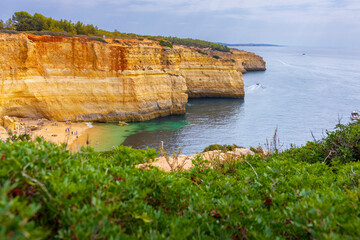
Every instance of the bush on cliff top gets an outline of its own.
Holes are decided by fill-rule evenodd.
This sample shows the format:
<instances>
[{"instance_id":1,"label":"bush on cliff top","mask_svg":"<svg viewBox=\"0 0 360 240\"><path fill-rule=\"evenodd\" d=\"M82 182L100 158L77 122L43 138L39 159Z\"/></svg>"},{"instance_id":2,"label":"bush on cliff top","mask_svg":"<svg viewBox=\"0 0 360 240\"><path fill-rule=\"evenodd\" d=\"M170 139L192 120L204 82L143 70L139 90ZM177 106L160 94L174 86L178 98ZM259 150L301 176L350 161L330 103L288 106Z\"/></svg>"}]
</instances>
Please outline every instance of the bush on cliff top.
<instances>
[{"instance_id":1,"label":"bush on cliff top","mask_svg":"<svg viewBox=\"0 0 360 240\"><path fill-rule=\"evenodd\" d=\"M166 173L155 169L146 170L134 168L134 164L146 162L157 154L154 150L137 150L121 146L109 152L99 153L83 148L81 153L72 153L59 146L38 139L32 143L25 138L0 143L0 239L126 239L130 238L161 239L215 239L344 239L357 238L360 234L360 195L360 164L357 157L358 147L356 143L360 135L359 124L353 124L339 128L320 141L309 142L306 146L262 158L257 155L235 163L235 171L228 174L207 168L198 163L191 171ZM338 151L325 160L327 152L323 149ZM337 163L335 172L331 163Z\"/></svg>"},{"instance_id":2,"label":"bush on cliff top","mask_svg":"<svg viewBox=\"0 0 360 240\"><path fill-rule=\"evenodd\" d=\"M173 46L170 42L163 39L160 39L159 43L161 46L170 47L168 48L173 48Z\"/></svg>"}]
</instances>

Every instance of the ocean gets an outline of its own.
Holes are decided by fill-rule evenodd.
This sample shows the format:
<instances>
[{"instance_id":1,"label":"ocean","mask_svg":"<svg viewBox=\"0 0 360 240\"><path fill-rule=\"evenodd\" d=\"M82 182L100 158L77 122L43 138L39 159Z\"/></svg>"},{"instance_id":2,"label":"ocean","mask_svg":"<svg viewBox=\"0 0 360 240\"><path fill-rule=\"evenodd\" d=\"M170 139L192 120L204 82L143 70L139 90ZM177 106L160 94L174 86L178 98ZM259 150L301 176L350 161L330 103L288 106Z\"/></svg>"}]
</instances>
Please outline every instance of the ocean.
<instances>
[{"instance_id":1,"label":"ocean","mask_svg":"<svg viewBox=\"0 0 360 240\"><path fill-rule=\"evenodd\" d=\"M183 154L193 154L201 151L210 144L234 144L245 147L264 145L267 139L271 139L276 128L282 150L289 148L291 144L300 146L313 139L312 135L317 139L323 138L326 130L333 130L337 122L346 123L350 122L350 113L355 110L360 110L360 49L320 48L296 47L241 47L241 49L255 53L263 57L267 64L267 70L263 72L249 72L244 74L245 88L245 99L190 99L187 105L187 111L186 115L164 117L144 122L131 123L127 126L120 127L115 124L106 123L96 123L89 131L90 145L98 151L110 150L114 146L122 144L136 148L157 148L163 142L164 146L169 152L181 148Z\"/></svg>"}]
</instances>

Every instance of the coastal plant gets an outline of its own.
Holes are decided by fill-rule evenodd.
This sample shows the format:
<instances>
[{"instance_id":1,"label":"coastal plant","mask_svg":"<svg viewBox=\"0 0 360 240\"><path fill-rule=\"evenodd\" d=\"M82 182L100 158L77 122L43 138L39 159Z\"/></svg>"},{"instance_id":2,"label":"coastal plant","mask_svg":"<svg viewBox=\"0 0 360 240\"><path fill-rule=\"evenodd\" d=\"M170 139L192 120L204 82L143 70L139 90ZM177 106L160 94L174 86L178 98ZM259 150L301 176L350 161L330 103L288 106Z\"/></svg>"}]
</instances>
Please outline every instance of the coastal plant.
<instances>
[{"instance_id":1,"label":"coastal plant","mask_svg":"<svg viewBox=\"0 0 360 240\"><path fill-rule=\"evenodd\" d=\"M186 163L186 161L190 158L186 157L185 159L181 160L180 161L179 156L181 152L181 148L179 148L176 152L175 150L173 151L171 157L170 154L163 148L160 144L159 149L161 156L165 158L165 160L170 168L171 173L172 172L177 171L182 171Z\"/></svg>"},{"instance_id":2,"label":"coastal plant","mask_svg":"<svg viewBox=\"0 0 360 240\"><path fill-rule=\"evenodd\" d=\"M242 148L242 147L235 145L237 144L227 145L213 144L208 146L202 151L205 152L217 150L226 151L232 151L236 148Z\"/></svg>"},{"instance_id":3,"label":"coastal plant","mask_svg":"<svg viewBox=\"0 0 360 240\"><path fill-rule=\"evenodd\" d=\"M277 126L272 137L270 140L267 138L266 137L265 147L269 153L279 153L281 151L282 145L280 143L280 138L278 136L278 129Z\"/></svg>"},{"instance_id":4,"label":"coastal plant","mask_svg":"<svg viewBox=\"0 0 360 240\"><path fill-rule=\"evenodd\" d=\"M219 171L223 174L227 174L236 172L237 163L242 160L242 158L233 154L229 153L226 151L221 151L217 150L219 151L214 151L210 153L205 153L208 158L209 164L210 167L217 171Z\"/></svg>"},{"instance_id":5,"label":"coastal plant","mask_svg":"<svg viewBox=\"0 0 360 240\"><path fill-rule=\"evenodd\" d=\"M197 156L193 162L197 163L189 171L163 172L156 168L146 169L135 168L135 164L147 162L149 156L158 156L155 150L139 150L122 146L104 153L97 152L90 148L74 154L60 146L45 141L39 138L33 141L25 138L19 138L0 143L0 239L195 239L357 239L360 234L359 200L360 174L360 163L357 159L357 140L360 136L359 125L343 125L320 140L309 142L305 147L295 148L263 158L259 155L243 157L242 161L235 161L231 171L226 171L226 165L215 169L206 166L206 161ZM337 152L326 159L331 149Z\"/></svg>"},{"instance_id":6,"label":"coastal plant","mask_svg":"<svg viewBox=\"0 0 360 240\"><path fill-rule=\"evenodd\" d=\"M173 48L173 46L170 42L163 39L160 39L159 42L160 45L166 47Z\"/></svg>"},{"instance_id":7,"label":"coastal plant","mask_svg":"<svg viewBox=\"0 0 360 240\"><path fill-rule=\"evenodd\" d=\"M205 52L199 49L195 51L203 55L207 55L209 54Z\"/></svg>"},{"instance_id":8,"label":"coastal plant","mask_svg":"<svg viewBox=\"0 0 360 240\"><path fill-rule=\"evenodd\" d=\"M106 43L108 42L101 37L95 36L91 36L89 37L88 38L88 39L101 42L104 43L108 44Z\"/></svg>"},{"instance_id":9,"label":"coastal plant","mask_svg":"<svg viewBox=\"0 0 360 240\"><path fill-rule=\"evenodd\" d=\"M260 145L257 145L259 146L255 148L255 147L250 146L250 148L248 148L256 154L260 155L262 157L267 157L270 153L269 151L262 149L264 148Z\"/></svg>"},{"instance_id":10,"label":"coastal plant","mask_svg":"<svg viewBox=\"0 0 360 240\"><path fill-rule=\"evenodd\" d=\"M305 161L310 163L323 162L330 166L336 166L340 164L344 164L352 162L357 162L360 158L360 124L356 122L357 123L351 123L347 125L339 124L336 127L334 131L325 131L325 136L320 140L316 140L309 142L307 142L305 146L298 148L294 147L284 152L284 156L290 156L301 161Z\"/></svg>"},{"instance_id":11,"label":"coastal plant","mask_svg":"<svg viewBox=\"0 0 360 240\"><path fill-rule=\"evenodd\" d=\"M146 38L151 40L158 41L161 46L173 48L173 45L181 45L190 47L205 48L223 52L230 52L230 48L222 44L205 41L197 39L160 36L145 36L132 33L122 33L116 30L112 32L101 29L91 24L85 24L79 21L75 23L65 19L57 20L50 17L46 17L38 13L32 15L26 12L23 11L19 12L15 12L12 17L5 22L0 19L0 31L12 34L16 34L22 32L26 32L38 35L63 36L66 37L83 37L93 36L93 40L99 41L105 43L101 37L101 36L105 36L109 38L137 39L142 40Z\"/></svg>"},{"instance_id":12,"label":"coastal plant","mask_svg":"<svg viewBox=\"0 0 360 240\"><path fill-rule=\"evenodd\" d=\"M30 31L29 33L36 35L43 36L47 35L48 36L54 36L69 37L73 37L74 35L70 33L63 31L58 32L52 31L46 31L42 30L44 31Z\"/></svg>"},{"instance_id":13,"label":"coastal plant","mask_svg":"<svg viewBox=\"0 0 360 240\"><path fill-rule=\"evenodd\" d=\"M20 33L14 30L10 30L2 29L4 30L0 30L0 33L14 34L18 34Z\"/></svg>"},{"instance_id":14,"label":"coastal plant","mask_svg":"<svg viewBox=\"0 0 360 240\"><path fill-rule=\"evenodd\" d=\"M10 180L6 180L1 182L0 189L0 239L40 239L44 238L48 236L49 232L39 226L36 226L35 222L37 213L41 207L38 203L34 202L29 204L25 199L18 197L19 194L22 194L18 183L13 183L12 185Z\"/></svg>"},{"instance_id":15,"label":"coastal plant","mask_svg":"<svg viewBox=\"0 0 360 240\"><path fill-rule=\"evenodd\" d=\"M202 48L206 48L218 51L225 52L230 52L230 48L229 47L222 44L215 43L197 39L186 38L170 37L161 37L164 39L170 42L174 45L181 45L185 46Z\"/></svg>"},{"instance_id":16,"label":"coastal plant","mask_svg":"<svg viewBox=\"0 0 360 240\"><path fill-rule=\"evenodd\" d=\"M156 150L154 149L147 148L146 150L140 149L134 149L130 147L123 146L119 146L112 149L112 150L99 153L101 157L103 157L110 160L114 162L119 166L133 166L153 161L158 154Z\"/></svg>"}]
</instances>

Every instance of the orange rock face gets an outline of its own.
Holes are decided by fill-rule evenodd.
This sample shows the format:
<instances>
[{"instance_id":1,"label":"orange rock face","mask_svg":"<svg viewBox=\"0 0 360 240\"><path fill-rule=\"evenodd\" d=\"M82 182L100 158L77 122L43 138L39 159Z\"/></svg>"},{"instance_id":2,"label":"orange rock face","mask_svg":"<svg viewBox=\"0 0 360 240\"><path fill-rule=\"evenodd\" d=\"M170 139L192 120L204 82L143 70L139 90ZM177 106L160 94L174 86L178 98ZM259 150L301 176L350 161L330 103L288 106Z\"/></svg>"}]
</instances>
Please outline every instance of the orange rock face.
<instances>
[{"instance_id":1,"label":"orange rock face","mask_svg":"<svg viewBox=\"0 0 360 240\"><path fill-rule=\"evenodd\" d=\"M182 47L166 48L151 40L121 39L116 40L106 39L107 43L84 38L72 37L39 36L28 34L10 34L1 33L0 38L0 116L9 116L46 118L61 121L69 120L78 121L101 121L105 122L126 121L139 121L172 114L185 114L185 106L189 97L244 97L244 92L242 75L237 66L239 60L216 59L200 53L193 49Z\"/></svg>"}]
</instances>

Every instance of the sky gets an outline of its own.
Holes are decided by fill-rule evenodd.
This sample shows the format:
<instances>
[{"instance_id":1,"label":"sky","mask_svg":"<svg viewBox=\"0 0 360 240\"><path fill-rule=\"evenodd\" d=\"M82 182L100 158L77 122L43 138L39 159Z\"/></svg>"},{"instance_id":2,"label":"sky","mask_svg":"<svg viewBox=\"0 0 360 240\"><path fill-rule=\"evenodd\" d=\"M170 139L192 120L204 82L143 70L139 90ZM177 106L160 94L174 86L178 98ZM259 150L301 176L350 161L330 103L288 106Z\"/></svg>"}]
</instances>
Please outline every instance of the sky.
<instances>
[{"instance_id":1,"label":"sky","mask_svg":"<svg viewBox=\"0 0 360 240\"><path fill-rule=\"evenodd\" d=\"M210 0L12 0L0 5L0 19L9 19L15 11L26 11L31 14L40 13L47 17L51 17L58 20L63 19L82 22L88 24L93 24L102 29L112 31L116 29L121 32L149 35L157 35L196 38L215 42L236 43L266 43L293 46L335 46L360 47L360 0Z\"/></svg>"}]
</instances>

